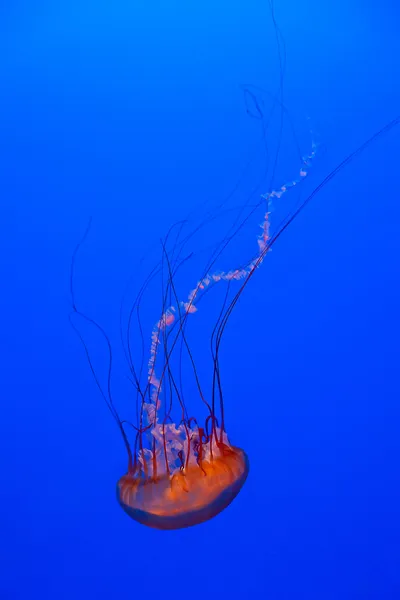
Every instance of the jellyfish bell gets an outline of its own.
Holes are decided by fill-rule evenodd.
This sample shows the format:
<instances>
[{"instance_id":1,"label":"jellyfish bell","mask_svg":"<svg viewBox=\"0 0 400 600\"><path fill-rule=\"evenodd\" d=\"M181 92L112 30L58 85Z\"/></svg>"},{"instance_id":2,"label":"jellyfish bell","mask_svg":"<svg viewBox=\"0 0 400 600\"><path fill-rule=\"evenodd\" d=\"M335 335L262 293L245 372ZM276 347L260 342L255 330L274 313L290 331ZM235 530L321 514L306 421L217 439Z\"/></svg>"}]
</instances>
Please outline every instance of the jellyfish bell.
<instances>
[{"instance_id":1,"label":"jellyfish bell","mask_svg":"<svg viewBox=\"0 0 400 600\"><path fill-rule=\"evenodd\" d=\"M241 449L230 445L225 434L216 428L213 434L199 444L199 430L185 431L182 446L186 446L186 456L182 450L177 450L180 444L172 444L182 465L178 466L171 449L167 463L160 448L155 447L155 452L149 451L139 455L139 460L135 469L122 477L117 484L117 499L122 508L131 518L149 527L166 530L183 528L199 524L212 518L225 509L238 494L245 482L249 471L249 462L246 453ZM171 445L171 438L164 432L166 444Z\"/></svg>"},{"instance_id":2,"label":"jellyfish bell","mask_svg":"<svg viewBox=\"0 0 400 600\"><path fill-rule=\"evenodd\" d=\"M157 478L140 476L125 475L117 483L117 498L124 511L133 519L143 524L154 528L166 530L183 528L199 524L212 518L224 510L235 498L244 484L248 473L248 460L244 451L238 448L231 447L230 452L215 458L213 461L204 461L202 468L192 466L184 471L178 471L170 477L165 474Z\"/></svg>"}]
</instances>

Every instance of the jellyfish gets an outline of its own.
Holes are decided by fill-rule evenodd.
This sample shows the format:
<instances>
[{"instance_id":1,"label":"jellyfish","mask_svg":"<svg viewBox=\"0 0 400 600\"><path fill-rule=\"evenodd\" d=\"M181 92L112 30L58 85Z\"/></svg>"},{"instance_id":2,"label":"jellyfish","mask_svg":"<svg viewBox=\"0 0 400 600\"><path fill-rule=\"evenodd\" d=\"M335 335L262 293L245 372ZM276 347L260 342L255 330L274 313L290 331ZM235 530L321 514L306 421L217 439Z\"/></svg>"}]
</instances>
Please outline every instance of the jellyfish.
<instances>
[{"instance_id":1,"label":"jellyfish","mask_svg":"<svg viewBox=\"0 0 400 600\"><path fill-rule=\"evenodd\" d=\"M259 233L254 236L254 251L250 260L226 270L214 269L215 253L207 264L207 268L189 288L185 297L179 298L174 281L183 260L176 246L168 253L166 240L162 245L162 270L166 275L160 314L149 335L148 354L145 363L144 378L134 365L128 335L125 351L132 380L138 399L135 424L120 417L111 394L111 342L101 326L81 312L77 307L73 282L77 254L90 229L89 224L82 239L76 247L72 257L70 279L72 306L72 316L78 316L97 328L106 341L110 359L106 391L100 383L84 338L75 323L71 321L84 346L91 370L102 395L118 427L127 452L127 470L118 481L116 488L117 499L122 509L134 520L144 525L161 530L172 530L197 525L214 517L228 507L241 490L249 473L249 459L245 450L231 442L226 425L226 412L230 407L226 404L222 390L219 360L222 337L228 321L243 291L263 263L272 246L297 216L322 188L369 145L400 122L400 117L389 123L343 160L280 224L275 233L271 233L272 202L280 199L305 180L313 163L317 150L317 143L312 140L310 152L302 157L297 176L262 196L252 211L264 207ZM203 389L187 339L187 324L199 310L203 298L222 285L230 291L234 288L233 296L227 293L212 332L211 346L212 362L212 380L211 393L207 396ZM195 379L202 416L189 412L179 381L173 371L172 358L184 350L186 351ZM138 305L147 284L146 280L129 312L129 329L134 309ZM225 244L235 239L235 234L242 225L243 219L230 236L224 240ZM262 114L258 103L254 114ZM149 278L154 276L157 269L151 272ZM127 433L133 431L133 440Z\"/></svg>"},{"instance_id":2,"label":"jellyfish","mask_svg":"<svg viewBox=\"0 0 400 600\"><path fill-rule=\"evenodd\" d=\"M195 525L214 517L228 506L243 487L249 471L249 460L245 451L230 442L225 425L225 405L220 383L219 352L222 335L228 319L239 296L255 271L260 267L271 245L270 230L271 202L275 199L279 199L306 177L315 155L316 146L313 142L310 153L303 158L298 177L262 196L260 202L265 208L260 232L255 238L257 251L248 263L228 270L207 270L188 292L186 298L178 299L174 287L174 263L163 245L168 274L165 299L174 297L174 302L167 307L163 301L162 313L151 331L145 383L141 384L128 352L131 373L140 398L137 425L131 425L135 432L133 445L128 439L125 422L120 417L109 394L105 399L120 429L128 454L128 468L117 484L117 499L124 511L136 521L157 529L176 529ZM214 330L213 367L213 390L210 398L206 398L199 380L196 385L206 413L202 422L196 414L189 414L183 397L171 371L171 357L181 344L185 346L187 321L196 313L203 296L217 286L238 284L238 290L229 304L224 306ZM70 274L73 312L82 315L76 307L72 282L73 267ZM163 397L163 388L168 380L172 397ZM73 256L74 265L77 251L87 235L88 229ZM176 419L171 416L177 406ZM101 328L89 319L96 327Z\"/></svg>"}]
</instances>

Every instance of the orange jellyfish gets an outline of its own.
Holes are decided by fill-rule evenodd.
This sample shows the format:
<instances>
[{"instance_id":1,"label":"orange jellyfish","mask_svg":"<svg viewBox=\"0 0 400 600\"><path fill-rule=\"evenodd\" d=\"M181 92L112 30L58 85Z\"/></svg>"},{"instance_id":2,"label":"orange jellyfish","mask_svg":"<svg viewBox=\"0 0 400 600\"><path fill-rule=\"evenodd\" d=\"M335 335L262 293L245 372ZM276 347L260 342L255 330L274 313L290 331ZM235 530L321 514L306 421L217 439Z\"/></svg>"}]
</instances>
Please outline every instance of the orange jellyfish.
<instances>
[{"instance_id":1,"label":"orange jellyfish","mask_svg":"<svg viewBox=\"0 0 400 600\"><path fill-rule=\"evenodd\" d=\"M152 330L148 356L145 383L141 383L133 364L128 342L127 357L139 400L136 425L129 423L134 431L134 442L129 441L126 428L128 422L121 419L115 407L110 390L111 367L109 372L108 389L104 392L95 373L86 344L76 325L72 323L85 347L88 360L97 384L120 430L128 455L128 470L117 482L117 499L124 511L135 520L150 527L161 529L176 529L195 525L214 517L229 505L244 485L249 471L249 460L244 450L231 444L225 426L225 410L221 387L218 358L221 339L227 321L239 297L250 278L263 261L274 240L270 238L270 203L273 198L279 198L304 178L315 154L315 143L311 153L303 158L298 178L261 197L259 204L266 208L258 240L258 252L245 266L227 271L212 271L213 260L206 272L183 300L177 299L174 284L174 267L164 247L168 278L161 315ZM196 416L189 415L182 395L172 373L171 358L179 343L187 346L189 357L193 361L186 339L186 322L198 309L198 304L203 295L219 284L231 285L236 282L239 288L231 302L223 308L213 334L213 382L211 398L206 398L193 365L197 386L206 415L201 423ZM103 329L96 323L78 311L74 300L73 275L76 255L89 230L90 222L83 238L76 248L72 258L71 277L72 315L78 315L96 327L106 339L111 359L111 344ZM163 398L163 387L168 382L169 398ZM177 409L178 418L172 418L173 408ZM168 306L167 298L175 301Z\"/></svg>"},{"instance_id":2,"label":"orange jellyfish","mask_svg":"<svg viewBox=\"0 0 400 600\"><path fill-rule=\"evenodd\" d=\"M71 323L82 341L96 383L120 431L128 456L127 472L117 482L117 499L124 511L133 519L150 527L161 529L176 529L195 525L214 517L228 506L243 487L249 471L249 462L245 451L230 442L225 425L225 407L219 371L219 353L222 336L228 320L241 294L277 239L310 200L344 167L378 138L400 123L400 116L384 127L341 162L283 222L274 235L270 234L271 201L282 196L306 177L316 151L314 142L310 153L303 158L298 177L262 197L252 211L264 206L264 215L256 254L243 267L222 271L215 271L213 258L208 264L208 268L184 299L178 297L173 278L179 265L176 256L169 256L165 244L163 259L167 274L160 317L153 328L148 349L147 369L135 369L128 335L125 350L131 376L137 392L137 416L136 425L120 418L111 394L111 343L104 330L94 321L78 310L75 301L73 278L77 253L88 233L90 225L73 253L70 278L72 304ZM227 295L212 334L212 390L208 398L202 387L186 336L187 321L197 312L200 300L216 286L223 285L229 288L236 283L239 288L228 303ZM189 414L172 366L172 355L185 347L194 375L203 410L202 418ZM98 330L106 341L109 354L109 364L106 389L102 386L92 363L86 342L73 318L78 317ZM138 306L146 283L135 300ZM135 304L128 315L130 325ZM129 439L128 429L134 432L133 440ZM234 239L235 231L229 239Z\"/></svg>"}]
</instances>

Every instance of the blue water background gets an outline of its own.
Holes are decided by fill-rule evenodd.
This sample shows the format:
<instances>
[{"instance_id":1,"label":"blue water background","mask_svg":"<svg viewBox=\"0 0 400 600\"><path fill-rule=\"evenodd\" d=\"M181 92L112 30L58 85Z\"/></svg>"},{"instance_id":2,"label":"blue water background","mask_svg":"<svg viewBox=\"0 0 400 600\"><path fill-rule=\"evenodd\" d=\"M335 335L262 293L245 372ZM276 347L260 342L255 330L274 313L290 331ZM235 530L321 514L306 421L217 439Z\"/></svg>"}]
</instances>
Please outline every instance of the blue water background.
<instances>
[{"instance_id":1,"label":"blue water background","mask_svg":"<svg viewBox=\"0 0 400 600\"><path fill-rule=\"evenodd\" d=\"M117 348L119 301L131 274L138 285L147 272L140 260L146 254L150 265L169 226L208 200L213 207L228 194L250 156L253 167L242 176L238 202L245 201L264 160L259 121L246 114L241 83L276 91L281 70L269 4L259 0L108 2L14 2L0 7L1 82L0 118L1 226L1 500L0 595L1 599L173 598L194 597L314 600L395 599L400 597L399 365L400 127L376 142L325 187L279 240L243 296L227 330L221 355L229 437L250 455L250 478L234 503L218 517L198 527L176 532L152 531L130 520L116 504L115 483L126 470L126 454L117 430L93 382L82 349L69 324L69 271L72 252L92 214L94 224L77 266L76 284L80 307L105 326ZM276 1L275 16L286 45L285 102L295 124L302 153L309 152L312 127L321 145L302 195L303 199L345 156L400 112L400 10L395 1ZM274 183L279 184L297 175L300 164L286 128ZM239 238L231 255L245 261L256 248L256 229ZM127 410L127 382L121 368L114 379L116 401ZM159 317L159 296L154 296L142 308L147 327ZM273 154L279 130L276 112L268 143ZM206 367L207 341L197 357L200 370ZM199 272L187 275L187 292L197 283ZM91 348L101 365L103 348L95 341ZM211 306L195 316L207 325ZM285 201L288 209L300 198L294 194Z\"/></svg>"}]
</instances>

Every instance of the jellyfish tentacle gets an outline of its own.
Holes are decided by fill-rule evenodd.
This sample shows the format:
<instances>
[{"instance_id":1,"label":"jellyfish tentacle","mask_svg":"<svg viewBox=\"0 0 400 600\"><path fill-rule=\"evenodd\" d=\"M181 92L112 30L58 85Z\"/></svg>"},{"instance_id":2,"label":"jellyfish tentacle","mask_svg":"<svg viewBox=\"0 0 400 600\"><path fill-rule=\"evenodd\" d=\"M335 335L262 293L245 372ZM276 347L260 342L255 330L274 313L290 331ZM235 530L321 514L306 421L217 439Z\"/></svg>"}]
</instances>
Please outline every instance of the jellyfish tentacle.
<instances>
[{"instance_id":1,"label":"jellyfish tentacle","mask_svg":"<svg viewBox=\"0 0 400 600\"><path fill-rule=\"evenodd\" d=\"M148 402L143 402L143 409L148 422L152 424L152 433L156 442L157 454L164 453L165 469L171 477L177 469L186 468L192 460L199 460L196 456L196 443L190 441L198 438L198 433L185 418L179 425L167 424L165 419L160 424L158 415L161 404L160 397L166 372L166 366L189 315L198 311L197 303L206 291L222 281L231 282L244 280L262 263L269 248L270 234L270 218L273 199L281 199L284 194L299 184L307 177L317 151L317 144L313 141L310 153L303 157L298 177L287 182L278 188L261 196L266 202L266 210L261 226L261 234L257 236L258 251L255 257L244 266L224 271L217 271L204 275L189 293L186 300L180 302L177 306L171 305L166 308L152 330L148 366L148 387L150 391ZM215 415L211 414L212 426L206 441L201 440L201 455L211 459L219 447L229 447L229 441L224 430L216 425ZM177 329L168 351L168 355L161 373L157 375L156 368L157 356L162 339L174 325ZM141 451L140 463L156 460L153 451L146 449Z\"/></svg>"}]
</instances>

